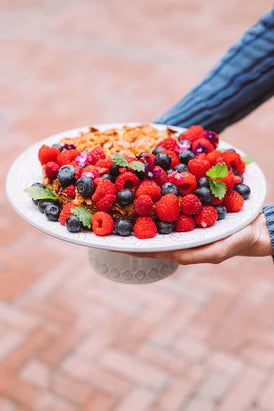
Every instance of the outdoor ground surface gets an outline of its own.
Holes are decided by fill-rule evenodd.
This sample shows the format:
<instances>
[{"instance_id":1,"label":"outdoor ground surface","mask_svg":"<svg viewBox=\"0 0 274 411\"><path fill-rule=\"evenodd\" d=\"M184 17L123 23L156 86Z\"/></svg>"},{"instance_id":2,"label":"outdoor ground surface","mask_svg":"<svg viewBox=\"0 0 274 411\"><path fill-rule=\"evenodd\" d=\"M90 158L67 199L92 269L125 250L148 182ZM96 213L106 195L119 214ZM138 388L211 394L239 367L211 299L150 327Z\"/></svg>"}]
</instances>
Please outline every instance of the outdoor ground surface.
<instances>
[{"instance_id":1,"label":"outdoor ground surface","mask_svg":"<svg viewBox=\"0 0 274 411\"><path fill-rule=\"evenodd\" d=\"M9 206L4 190L6 174L14 159L31 144L62 130L98 123L120 121L150 121L174 103L198 82L242 33L272 7L272 0L246 1L140 0L136 1L100 0L0 0L1 10L0 24L1 148L0 177L1 181L0 248L0 411L110 411L274 411L274 268L271 258L234 258L219 265L185 266L170 278L157 283L141 286L114 284L91 271L86 248L63 242L45 235L24 222ZM272 99L247 118L222 133L221 137L254 157L265 173L268 183L268 205L274 202L273 121L274 103Z\"/></svg>"}]
</instances>

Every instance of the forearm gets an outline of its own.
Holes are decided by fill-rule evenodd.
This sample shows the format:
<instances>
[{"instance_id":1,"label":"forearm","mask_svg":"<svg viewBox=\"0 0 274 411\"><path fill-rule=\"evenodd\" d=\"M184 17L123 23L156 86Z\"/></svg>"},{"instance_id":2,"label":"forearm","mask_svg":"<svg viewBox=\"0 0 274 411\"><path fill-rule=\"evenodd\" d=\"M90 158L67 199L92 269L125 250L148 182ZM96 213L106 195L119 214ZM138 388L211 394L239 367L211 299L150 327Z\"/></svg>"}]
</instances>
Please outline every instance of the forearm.
<instances>
[{"instance_id":1,"label":"forearm","mask_svg":"<svg viewBox=\"0 0 274 411\"><path fill-rule=\"evenodd\" d=\"M155 120L155 122L186 127L195 124L200 124L206 129L210 129L219 133L225 128L244 117L268 99L274 94L274 9L266 15L241 38L227 53L203 81L176 104Z\"/></svg>"}]
</instances>

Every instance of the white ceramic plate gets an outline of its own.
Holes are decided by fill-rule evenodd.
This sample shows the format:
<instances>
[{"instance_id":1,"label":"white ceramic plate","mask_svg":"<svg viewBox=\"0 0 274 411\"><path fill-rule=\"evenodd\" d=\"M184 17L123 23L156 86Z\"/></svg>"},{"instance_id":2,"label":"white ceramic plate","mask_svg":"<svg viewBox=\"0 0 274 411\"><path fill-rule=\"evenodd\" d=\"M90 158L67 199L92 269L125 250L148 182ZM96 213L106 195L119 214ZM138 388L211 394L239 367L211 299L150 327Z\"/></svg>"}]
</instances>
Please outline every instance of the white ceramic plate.
<instances>
[{"instance_id":1,"label":"white ceramic plate","mask_svg":"<svg viewBox=\"0 0 274 411\"><path fill-rule=\"evenodd\" d=\"M266 195L266 180L259 166L254 162L246 166L245 183L251 187L251 196L245 203L243 209L237 213L228 213L226 219L216 222L214 226L205 229L197 228L190 232L182 233L174 232L168 235L157 234L153 239L138 239L133 235L129 237L122 237L115 235L100 237L91 232L71 233L63 226L56 222L51 222L40 212L24 189L31 186L34 182L42 181L42 173L37 154L39 149L42 144L52 145L65 137L76 137L80 131L88 131L88 126L59 133L36 143L23 152L14 162L9 171L6 182L6 190L10 203L18 214L33 226L46 233L59 239L90 247L121 251L147 252L172 250L190 248L210 243L228 236L252 222L262 209ZM124 125L135 126L141 123L110 123L112 124L94 125L99 129L118 128ZM225 142L221 142L219 147L224 149L233 147ZM168 126L151 124L155 127L162 130ZM180 133L184 129L169 126ZM242 151L236 150L242 155Z\"/></svg>"}]
</instances>

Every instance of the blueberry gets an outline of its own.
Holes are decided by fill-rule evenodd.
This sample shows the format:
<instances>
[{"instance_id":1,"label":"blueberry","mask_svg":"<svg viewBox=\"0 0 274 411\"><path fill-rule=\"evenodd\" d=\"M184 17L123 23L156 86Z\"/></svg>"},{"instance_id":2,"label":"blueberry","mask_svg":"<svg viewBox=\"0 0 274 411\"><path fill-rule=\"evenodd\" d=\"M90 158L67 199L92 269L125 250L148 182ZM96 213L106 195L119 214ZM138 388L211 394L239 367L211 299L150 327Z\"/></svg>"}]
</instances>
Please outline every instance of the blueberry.
<instances>
[{"instance_id":1,"label":"blueberry","mask_svg":"<svg viewBox=\"0 0 274 411\"><path fill-rule=\"evenodd\" d=\"M233 190L234 190L240 194L245 200L249 198L251 191L248 185L241 183L234 185Z\"/></svg>"},{"instance_id":2,"label":"blueberry","mask_svg":"<svg viewBox=\"0 0 274 411\"><path fill-rule=\"evenodd\" d=\"M38 187L45 188L44 185L39 182L36 182L32 184L32 188L34 186ZM32 200L35 205L39 205L38 204L40 200L36 200L32 199Z\"/></svg>"},{"instance_id":3,"label":"blueberry","mask_svg":"<svg viewBox=\"0 0 274 411\"><path fill-rule=\"evenodd\" d=\"M180 141L180 137L182 137L182 135L178 137L179 142L185 146L188 150L191 150L192 146L192 145L190 141L186 139L181 139Z\"/></svg>"},{"instance_id":4,"label":"blueberry","mask_svg":"<svg viewBox=\"0 0 274 411\"><path fill-rule=\"evenodd\" d=\"M195 158L195 155L192 151L188 150L183 150L185 151L180 152L178 156L181 163L183 163L187 165L190 160Z\"/></svg>"},{"instance_id":5,"label":"blueberry","mask_svg":"<svg viewBox=\"0 0 274 411\"><path fill-rule=\"evenodd\" d=\"M117 177L120 173L119 168L121 167L115 163L113 163L110 167L109 171L112 176Z\"/></svg>"},{"instance_id":6,"label":"blueberry","mask_svg":"<svg viewBox=\"0 0 274 411\"><path fill-rule=\"evenodd\" d=\"M141 181L142 180L144 179L146 175L144 171L135 171L135 173Z\"/></svg>"},{"instance_id":7,"label":"blueberry","mask_svg":"<svg viewBox=\"0 0 274 411\"><path fill-rule=\"evenodd\" d=\"M90 198L94 192L95 190L94 184L92 179L89 177L85 177L82 177L77 180L77 189L79 193L80 194L85 198Z\"/></svg>"},{"instance_id":8,"label":"blueberry","mask_svg":"<svg viewBox=\"0 0 274 411\"><path fill-rule=\"evenodd\" d=\"M162 151L166 149L165 148L160 146L155 147L152 151L152 154L156 155Z\"/></svg>"},{"instance_id":9,"label":"blueberry","mask_svg":"<svg viewBox=\"0 0 274 411\"><path fill-rule=\"evenodd\" d=\"M113 175L112 177L112 175L108 173L105 173L103 174L99 177L104 178L105 178L109 180L113 183L115 183L115 179Z\"/></svg>"},{"instance_id":10,"label":"blueberry","mask_svg":"<svg viewBox=\"0 0 274 411\"><path fill-rule=\"evenodd\" d=\"M171 157L166 153L161 152L157 154L154 161L154 164L159 166L163 168L164 170L168 170L170 168L171 162Z\"/></svg>"},{"instance_id":11,"label":"blueberry","mask_svg":"<svg viewBox=\"0 0 274 411\"><path fill-rule=\"evenodd\" d=\"M45 210L46 207L53 204L56 204L56 201L54 200L39 200L38 203L38 207L40 211L40 212L44 214Z\"/></svg>"},{"instance_id":12,"label":"blueberry","mask_svg":"<svg viewBox=\"0 0 274 411\"><path fill-rule=\"evenodd\" d=\"M236 150L232 148L224 150L227 151L231 151L236 152Z\"/></svg>"},{"instance_id":13,"label":"blueberry","mask_svg":"<svg viewBox=\"0 0 274 411\"><path fill-rule=\"evenodd\" d=\"M60 207L55 204L52 204L45 207L44 213L48 219L48 220L53 221L58 221L59 217L59 215L61 211Z\"/></svg>"},{"instance_id":14,"label":"blueberry","mask_svg":"<svg viewBox=\"0 0 274 411\"><path fill-rule=\"evenodd\" d=\"M173 183L172 182L168 182L164 184L163 184L161 188L161 192L162 196L171 193L177 195L179 195L179 190L177 186Z\"/></svg>"},{"instance_id":15,"label":"blueberry","mask_svg":"<svg viewBox=\"0 0 274 411\"><path fill-rule=\"evenodd\" d=\"M65 225L68 231L74 233L78 232L82 230L82 224L76 215L72 215L68 217L65 222Z\"/></svg>"},{"instance_id":16,"label":"blueberry","mask_svg":"<svg viewBox=\"0 0 274 411\"><path fill-rule=\"evenodd\" d=\"M197 185L198 189L200 187L205 187L209 188L209 181L207 177L201 177L198 181Z\"/></svg>"},{"instance_id":17,"label":"blueberry","mask_svg":"<svg viewBox=\"0 0 274 411\"><path fill-rule=\"evenodd\" d=\"M161 220L157 220L156 223L158 232L161 234L167 234L171 233L174 229L174 223L172 222L165 222Z\"/></svg>"},{"instance_id":18,"label":"blueberry","mask_svg":"<svg viewBox=\"0 0 274 411\"><path fill-rule=\"evenodd\" d=\"M133 230L133 226L130 220L126 219L119 219L117 220L116 220L114 228L115 232L115 233L121 236L130 236Z\"/></svg>"},{"instance_id":19,"label":"blueberry","mask_svg":"<svg viewBox=\"0 0 274 411\"><path fill-rule=\"evenodd\" d=\"M244 179L243 175L236 172L234 172L234 175L240 177L242 179L241 183L243 183Z\"/></svg>"},{"instance_id":20,"label":"blueberry","mask_svg":"<svg viewBox=\"0 0 274 411\"><path fill-rule=\"evenodd\" d=\"M120 206L126 206L130 204L134 201L134 193L129 189L122 189L122 190L118 192L116 200Z\"/></svg>"},{"instance_id":21,"label":"blueberry","mask_svg":"<svg viewBox=\"0 0 274 411\"><path fill-rule=\"evenodd\" d=\"M218 220L220 220L225 219L227 212L226 207L222 205L216 205L215 208L217 210L218 214Z\"/></svg>"},{"instance_id":22,"label":"blueberry","mask_svg":"<svg viewBox=\"0 0 274 411\"><path fill-rule=\"evenodd\" d=\"M179 164L174 167L174 170L178 171L179 173L184 171L188 171L188 168L186 164L181 163Z\"/></svg>"},{"instance_id":23,"label":"blueberry","mask_svg":"<svg viewBox=\"0 0 274 411\"><path fill-rule=\"evenodd\" d=\"M64 189L70 185L75 185L76 181L75 174L76 169L74 166L70 165L64 165L59 169L57 174L57 178L61 184Z\"/></svg>"},{"instance_id":24,"label":"blueberry","mask_svg":"<svg viewBox=\"0 0 274 411\"><path fill-rule=\"evenodd\" d=\"M53 144L52 147L54 147L58 148L61 153L63 149L62 145L55 143L57 144Z\"/></svg>"},{"instance_id":25,"label":"blueberry","mask_svg":"<svg viewBox=\"0 0 274 411\"><path fill-rule=\"evenodd\" d=\"M211 201L212 197L212 195L210 189L206 187L198 187L194 194L199 198L202 203L203 204L207 204Z\"/></svg>"}]
</instances>

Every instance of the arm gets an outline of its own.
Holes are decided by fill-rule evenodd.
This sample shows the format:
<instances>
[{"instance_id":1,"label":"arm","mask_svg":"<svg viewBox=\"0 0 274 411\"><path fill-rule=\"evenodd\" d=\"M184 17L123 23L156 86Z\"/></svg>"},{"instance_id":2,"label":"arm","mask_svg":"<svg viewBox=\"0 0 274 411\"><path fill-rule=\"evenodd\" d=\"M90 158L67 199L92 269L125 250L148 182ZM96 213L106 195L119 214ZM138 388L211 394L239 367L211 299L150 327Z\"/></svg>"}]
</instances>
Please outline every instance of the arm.
<instances>
[{"instance_id":1,"label":"arm","mask_svg":"<svg viewBox=\"0 0 274 411\"><path fill-rule=\"evenodd\" d=\"M213 130L218 133L247 115L268 99L274 94L274 9L269 13L263 16L257 24L247 31L241 39L232 47L203 81L172 107L153 122L185 127L198 124L207 129Z\"/></svg>"}]
</instances>

